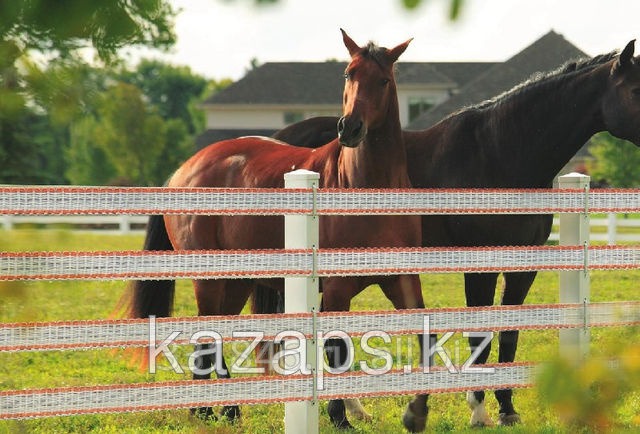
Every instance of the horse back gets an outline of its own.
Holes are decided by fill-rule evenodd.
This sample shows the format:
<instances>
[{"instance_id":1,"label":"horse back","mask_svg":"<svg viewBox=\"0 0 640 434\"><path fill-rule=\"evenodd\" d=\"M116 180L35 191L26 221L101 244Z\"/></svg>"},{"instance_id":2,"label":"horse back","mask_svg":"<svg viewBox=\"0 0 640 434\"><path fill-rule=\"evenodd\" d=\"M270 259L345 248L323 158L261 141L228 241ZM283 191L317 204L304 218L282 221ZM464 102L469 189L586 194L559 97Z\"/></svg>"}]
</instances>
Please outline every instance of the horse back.
<instances>
[{"instance_id":1,"label":"horse back","mask_svg":"<svg viewBox=\"0 0 640 434\"><path fill-rule=\"evenodd\" d=\"M195 154L180 167L171 178L168 185L172 187L217 187L240 188L278 188L283 187L283 177L284 173L300 168L305 165L312 153L311 149L294 147L270 138L256 136L227 140L212 144L204 148Z\"/></svg>"}]
</instances>

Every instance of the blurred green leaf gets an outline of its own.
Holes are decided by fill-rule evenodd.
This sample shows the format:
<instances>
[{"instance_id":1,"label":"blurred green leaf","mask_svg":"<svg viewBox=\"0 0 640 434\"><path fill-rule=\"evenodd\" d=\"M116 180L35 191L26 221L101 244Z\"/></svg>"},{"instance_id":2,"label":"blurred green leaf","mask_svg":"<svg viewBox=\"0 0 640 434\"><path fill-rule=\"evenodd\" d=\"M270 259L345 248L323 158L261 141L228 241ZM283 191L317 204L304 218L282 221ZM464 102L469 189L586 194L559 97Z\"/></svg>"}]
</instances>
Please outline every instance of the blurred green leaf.
<instances>
[{"instance_id":1,"label":"blurred green leaf","mask_svg":"<svg viewBox=\"0 0 640 434\"><path fill-rule=\"evenodd\" d=\"M450 0L450 14L449 16L450 20L454 21L458 19L463 5L464 0Z\"/></svg>"},{"instance_id":2,"label":"blurred green leaf","mask_svg":"<svg viewBox=\"0 0 640 434\"><path fill-rule=\"evenodd\" d=\"M410 10L414 9L421 4L422 0L402 0L404 7Z\"/></svg>"}]
</instances>

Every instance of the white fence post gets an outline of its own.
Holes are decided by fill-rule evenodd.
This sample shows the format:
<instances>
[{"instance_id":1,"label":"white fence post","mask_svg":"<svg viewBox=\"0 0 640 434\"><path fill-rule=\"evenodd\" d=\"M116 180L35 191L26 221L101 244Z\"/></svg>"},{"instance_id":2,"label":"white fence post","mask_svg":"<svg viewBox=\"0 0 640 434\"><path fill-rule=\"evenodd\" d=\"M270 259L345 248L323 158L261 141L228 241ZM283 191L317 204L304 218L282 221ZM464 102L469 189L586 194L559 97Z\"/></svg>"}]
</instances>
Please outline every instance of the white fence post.
<instances>
[{"instance_id":1,"label":"white fence post","mask_svg":"<svg viewBox=\"0 0 640 434\"><path fill-rule=\"evenodd\" d=\"M318 312L319 290L318 279L313 276L309 278L285 278L285 313L308 312ZM285 215L285 249L314 249L318 247L319 235L318 217L314 213L310 215ZM310 401L285 403L285 430L286 434L301 433L317 433L319 420L318 400L314 399ZM314 188L318 187L319 173L304 170L298 170L284 174L285 188ZM316 378L317 358L317 351L315 338L306 341L306 358L315 379ZM315 397L316 382L314 380L313 392ZM285 367L288 362L285 357Z\"/></svg>"},{"instance_id":2,"label":"white fence post","mask_svg":"<svg viewBox=\"0 0 640 434\"><path fill-rule=\"evenodd\" d=\"M608 229L607 232L607 239L608 245L615 245L616 241L617 233L617 213L608 213L607 224Z\"/></svg>"},{"instance_id":3,"label":"white fence post","mask_svg":"<svg viewBox=\"0 0 640 434\"><path fill-rule=\"evenodd\" d=\"M584 269L577 271L560 271L560 303L584 303L585 327L573 329L564 329L559 331L560 351L561 355L577 361L582 359L588 355L590 339L590 330L587 326L586 309L590 296L590 280L588 267L589 219L588 198L590 177L579 173L572 173L559 177L559 189L578 189L584 191L584 212L577 213L560 214L559 235L559 244L563 246L573 246L578 245L584 247Z\"/></svg>"},{"instance_id":4,"label":"white fence post","mask_svg":"<svg viewBox=\"0 0 640 434\"><path fill-rule=\"evenodd\" d=\"M131 226L130 217L129 215L120 215L118 221L119 219L119 233L122 234L129 234L131 230Z\"/></svg>"},{"instance_id":5,"label":"white fence post","mask_svg":"<svg viewBox=\"0 0 640 434\"><path fill-rule=\"evenodd\" d=\"M11 215L7 214L7 215L2 216L2 225L4 230L12 230L13 228L13 215Z\"/></svg>"}]
</instances>

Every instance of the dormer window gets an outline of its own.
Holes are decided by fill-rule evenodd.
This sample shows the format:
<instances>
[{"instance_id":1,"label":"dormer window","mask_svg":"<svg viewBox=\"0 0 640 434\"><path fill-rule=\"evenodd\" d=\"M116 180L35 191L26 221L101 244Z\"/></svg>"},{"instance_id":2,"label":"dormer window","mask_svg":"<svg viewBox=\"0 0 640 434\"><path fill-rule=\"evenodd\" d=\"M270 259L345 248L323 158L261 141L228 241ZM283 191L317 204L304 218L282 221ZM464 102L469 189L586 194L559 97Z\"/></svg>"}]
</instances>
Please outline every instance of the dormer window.
<instances>
[{"instance_id":1,"label":"dormer window","mask_svg":"<svg viewBox=\"0 0 640 434\"><path fill-rule=\"evenodd\" d=\"M436 102L433 97L416 96L414 97L409 97L408 101L409 109L409 122L414 120L423 113L428 110L436 104Z\"/></svg>"}]
</instances>

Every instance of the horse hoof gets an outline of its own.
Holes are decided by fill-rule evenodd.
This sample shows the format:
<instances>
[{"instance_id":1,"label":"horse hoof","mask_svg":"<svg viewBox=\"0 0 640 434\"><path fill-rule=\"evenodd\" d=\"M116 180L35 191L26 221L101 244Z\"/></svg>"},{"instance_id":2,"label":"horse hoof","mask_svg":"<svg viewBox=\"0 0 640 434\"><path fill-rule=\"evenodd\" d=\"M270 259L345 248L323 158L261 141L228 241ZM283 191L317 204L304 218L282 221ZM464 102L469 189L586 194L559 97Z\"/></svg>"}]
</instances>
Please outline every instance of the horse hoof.
<instances>
[{"instance_id":1,"label":"horse hoof","mask_svg":"<svg viewBox=\"0 0 640 434\"><path fill-rule=\"evenodd\" d=\"M484 427L491 427L495 425L493 421L489 415L487 411L483 400L479 401L474 392L468 392L466 399L470 409L472 410L470 421L470 426L475 428Z\"/></svg>"},{"instance_id":2,"label":"horse hoof","mask_svg":"<svg viewBox=\"0 0 640 434\"><path fill-rule=\"evenodd\" d=\"M192 416L205 421L217 421L217 417L211 407L202 407L198 408L190 408L190 412Z\"/></svg>"},{"instance_id":3,"label":"horse hoof","mask_svg":"<svg viewBox=\"0 0 640 434\"><path fill-rule=\"evenodd\" d=\"M371 422L373 419L372 415L367 412L362 405L359 400L360 399L354 398L356 399L345 399L344 401L347 412L354 417L359 420L367 422Z\"/></svg>"},{"instance_id":4,"label":"horse hoof","mask_svg":"<svg viewBox=\"0 0 640 434\"><path fill-rule=\"evenodd\" d=\"M221 417L225 418L230 422L232 423L236 421L240 416L240 410L238 406L225 406L221 411L220 416L221 414Z\"/></svg>"},{"instance_id":5,"label":"horse hoof","mask_svg":"<svg viewBox=\"0 0 640 434\"><path fill-rule=\"evenodd\" d=\"M351 429L355 428L351 425L346 416L345 407L343 401L339 400L330 400L328 404L327 411L329 415L331 421L333 425L337 428L343 430Z\"/></svg>"},{"instance_id":6,"label":"horse hoof","mask_svg":"<svg viewBox=\"0 0 640 434\"><path fill-rule=\"evenodd\" d=\"M470 427L476 429L481 429L487 427L491 427L494 425L492 424L485 424L485 423L481 421L477 421L477 422L472 423L471 422Z\"/></svg>"},{"instance_id":7,"label":"horse hoof","mask_svg":"<svg viewBox=\"0 0 640 434\"><path fill-rule=\"evenodd\" d=\"M499 425L508 426L512 426L520 423L521 421L520 415L517 413L510 414L508 415L505 413L500 413L499 415L499 419L498 423Z\"/></svg>"},{"instance_id":8,"label":"horse hoof","mask_svg":"<svg viewBox=\"0 0 640 434\"><path fill-rule=\"evenodd\" d=\"M472 428L477 428L494 427L495 423L489 418L490 419L475 420L471 419L473 420L469 423Z\"/></svg>"},{"instance_id":9,"label":"horse hoof","mask_svg":"<svg viewBox=\"0 0 640 434\"><path fill-rule=\"evenodd\" d=\"M478 419L477 415L472 415L470 423L470 426L474 428L478 428L491 427L495 426L495 424L492 419L487 415L489 414L486 414L479 418Z\"/></svg>"},{"instance_id":10,"label":"horse hoof","mask_svg":"<svg viewBox=\"0 0 640 434\"><path fill-rule=\"evenodd\" d=\"M403 415L402 420L404 427L410 432L417 433L425 431L428 414L428 407L425 415L420 415L416 414L412 408L410 403L405 411Z\"/></svg>"}]
</instances>

